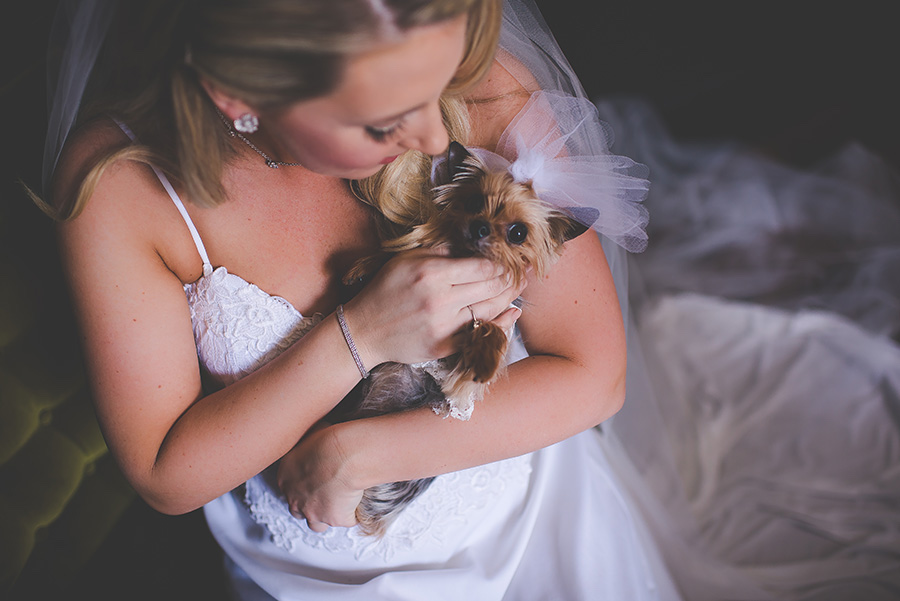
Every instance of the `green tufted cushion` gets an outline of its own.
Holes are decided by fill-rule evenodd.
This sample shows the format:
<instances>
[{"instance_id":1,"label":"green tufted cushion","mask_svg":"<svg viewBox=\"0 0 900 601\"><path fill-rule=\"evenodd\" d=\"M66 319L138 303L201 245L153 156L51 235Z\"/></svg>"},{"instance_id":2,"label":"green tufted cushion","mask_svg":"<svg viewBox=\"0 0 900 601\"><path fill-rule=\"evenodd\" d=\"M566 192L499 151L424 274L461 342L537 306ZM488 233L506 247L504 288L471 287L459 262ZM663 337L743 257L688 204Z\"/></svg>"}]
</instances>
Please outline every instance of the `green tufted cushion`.
<instances>
[{"instance_id":1,"label":"green tufted cushion","mask_svg":"<svg viewBox=\"0 0 900 601\"><path fill-rule=\"evenodd\" d=\"M0 314L0 348L5 347L23 333L34 319L32 305L20 271L7 261L0 261Z\"/></svg>"},{"instance_id":2,"label":"green tufted cushion","mask_svg":"<svg viewBox=\"0 0 900 601\"><path fill-rule=\"evenodd\" d=\"M48 580L58 584L73 578L88 561L135 496L110 457L95 418L61 281L46 259L36 255L28 264L12 258L13 253L4 248L0 253L0 542L0 598L14 590L24 598L47 588ZM27 277L31 268L47 278ZM50 228L47 222L41 233L49 240Z\"/></svg>"}]
</instances>

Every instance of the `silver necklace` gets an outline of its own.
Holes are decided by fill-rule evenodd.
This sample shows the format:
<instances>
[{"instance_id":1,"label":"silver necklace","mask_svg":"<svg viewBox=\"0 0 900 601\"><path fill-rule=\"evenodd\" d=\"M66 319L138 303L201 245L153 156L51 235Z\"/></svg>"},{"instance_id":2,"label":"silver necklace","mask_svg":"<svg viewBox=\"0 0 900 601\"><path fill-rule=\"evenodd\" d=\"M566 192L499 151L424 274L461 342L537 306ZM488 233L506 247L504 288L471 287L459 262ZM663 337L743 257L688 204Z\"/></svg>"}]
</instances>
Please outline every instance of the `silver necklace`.
<instances>
[{"instance_id":1,"label":"silver necklace","mask_svg":"<svg viewBox=\"0 0 900 601\"><path fill-rule=\"evenodd\" d=\"M235 129L226 116L216 107L217 112L222 120L230 136L238 138L263 158L267 166L274 169L284 166L302 166L297 162L288 162L278 161L270 157L246 137Z\"/></svg>"}]
</instances>

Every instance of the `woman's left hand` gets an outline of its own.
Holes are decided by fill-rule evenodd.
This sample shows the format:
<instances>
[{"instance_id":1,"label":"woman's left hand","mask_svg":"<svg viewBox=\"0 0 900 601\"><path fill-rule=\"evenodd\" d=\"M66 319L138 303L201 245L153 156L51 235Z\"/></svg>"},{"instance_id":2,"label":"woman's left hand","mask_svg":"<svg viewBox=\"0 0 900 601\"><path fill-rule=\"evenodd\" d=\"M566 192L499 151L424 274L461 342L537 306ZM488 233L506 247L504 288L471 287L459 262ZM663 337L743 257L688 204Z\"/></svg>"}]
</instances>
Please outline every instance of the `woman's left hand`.
<instances>
[{"instance_id":1,"label":"woman's left hand","mask_svg":"<svg viewBox=\"0 0 900 601\"><path fill-rule=\"evenodd\" d=\"M281 460L277 472L278 485L287 499L289 510L297 519L306 519L310 528L317 532L324 532L329 527L351 527L357 524L355 511L361 500L363 491L355 489L349 484L346 457L338 445L333 427L325 424L311 430Z\"/></svg>"}]
</instances>

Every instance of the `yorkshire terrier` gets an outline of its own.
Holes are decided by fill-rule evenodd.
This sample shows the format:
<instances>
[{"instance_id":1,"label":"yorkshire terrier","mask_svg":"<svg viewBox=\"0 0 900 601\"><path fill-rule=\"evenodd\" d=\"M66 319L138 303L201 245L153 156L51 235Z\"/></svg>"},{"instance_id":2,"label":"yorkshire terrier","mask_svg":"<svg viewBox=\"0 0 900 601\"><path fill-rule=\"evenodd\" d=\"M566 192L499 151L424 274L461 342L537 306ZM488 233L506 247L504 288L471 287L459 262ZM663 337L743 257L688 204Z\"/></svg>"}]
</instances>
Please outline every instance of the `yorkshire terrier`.
<instances>
[{"instance_id":1,"label":"yorkshire terrier","mask_svg":"<svg viewBox=\"0 0 900 601\"><path fill-rule=\"evenodd\" d=\"M585 220L584 209L563 210L541 200L528 182L516 182L507 170L489 169L479 158L457 142L451 142L447 155L447 182L434 188L435 213L404 235L381 242L381 252L358 261L345 276L344 283L349 285L367 279L394 254L420 247L447 247L451 257L484 257L504 266L516 286L523 281L530 270L538 277L542 277L561 254L564 242L585 232L597 216L592 213ZM338 408L335 420L342 421L429 406L440 415L467 420L490 384L503 372L509 338L505 331L490 321L477 319L473 312L472 320L460 333L460 351L446 358L415 365L387 363L377 367ZM416 480L384 484L367 489L357 510L357 518L363 533L381 536L399 512L431 484L433 477Z\"/></svg>"}]
</instances>

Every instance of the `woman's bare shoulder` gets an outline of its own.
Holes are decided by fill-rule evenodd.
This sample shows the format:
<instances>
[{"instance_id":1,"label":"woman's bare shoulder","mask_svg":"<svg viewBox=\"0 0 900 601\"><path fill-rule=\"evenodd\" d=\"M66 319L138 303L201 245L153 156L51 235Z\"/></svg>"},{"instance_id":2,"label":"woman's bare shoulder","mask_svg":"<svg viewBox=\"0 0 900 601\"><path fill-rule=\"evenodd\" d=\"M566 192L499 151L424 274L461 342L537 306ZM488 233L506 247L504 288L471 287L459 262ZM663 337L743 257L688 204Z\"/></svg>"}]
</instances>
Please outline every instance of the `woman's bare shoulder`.
<instances>
[{"instance_id":1,"label":"woman's bare shoulder","mask_svg":"<svg viewBox=\"0 0 900 601\"><path fill-rule=\"evenodd\" d=\"M466 97L472 129L469 145L494 150L504 130L529 99L531 92L502 64L496 59L486 76Z\"/></svg>"},{"instance_id":2,"label":"woman's bare shoulder","mask_svg":"<svg viewBox=\"0 0 900 601\"><path fill-rule=\"evenodd\" d=\"M107 243L119 253L124 253L126 248L137 249L174 266L174 270L186 278L194 277L196 253L191 248L189 235L167 193L147 163L127 157L111 161L99 171L91 173L94 168L117 151L131 145L131 140L115 122L106 117L87 123L74 132L60 157L54 181L54 204L72 202L81 191L85 178L90 175L89 196L81 200L82 205L74 218L61 225L58 231L63 247L73 252L101 251Z\"/></svg>"},{"instance_id":3,"label":"woman's bare shoulder","mask_svg":"<svg viewBox=\"0 0 900 601\"><path fill-rule=\"evenodd\" d=\"M101 203L112 195L117 205L152 205L153 198L166 198L167 194L149 166L150 156L149 151L123 155L115 153L130 146L132 141L122 128L110 118L103 117L87 122L72 133L61 154L55 171L53 185L53 199L56 206L73 201L87 178L93 191L84 206ZM129 206L126 210L135 210L136 206Z\"/></svg>"},{"instance_id":4,"label":"woman's bare shoulder","mask_svg":"<svg viewBox=\"0 0 900 601\"><path fill-rule=\"evenodd\" d=\"M67 140L57 162L54 178L54 196L66 196L72 188L78 186L90 170L105 156L129 144L130 140L123 130L110 118L100 117L91 120L74 130Z\"/></svg>"}]
</instances>

